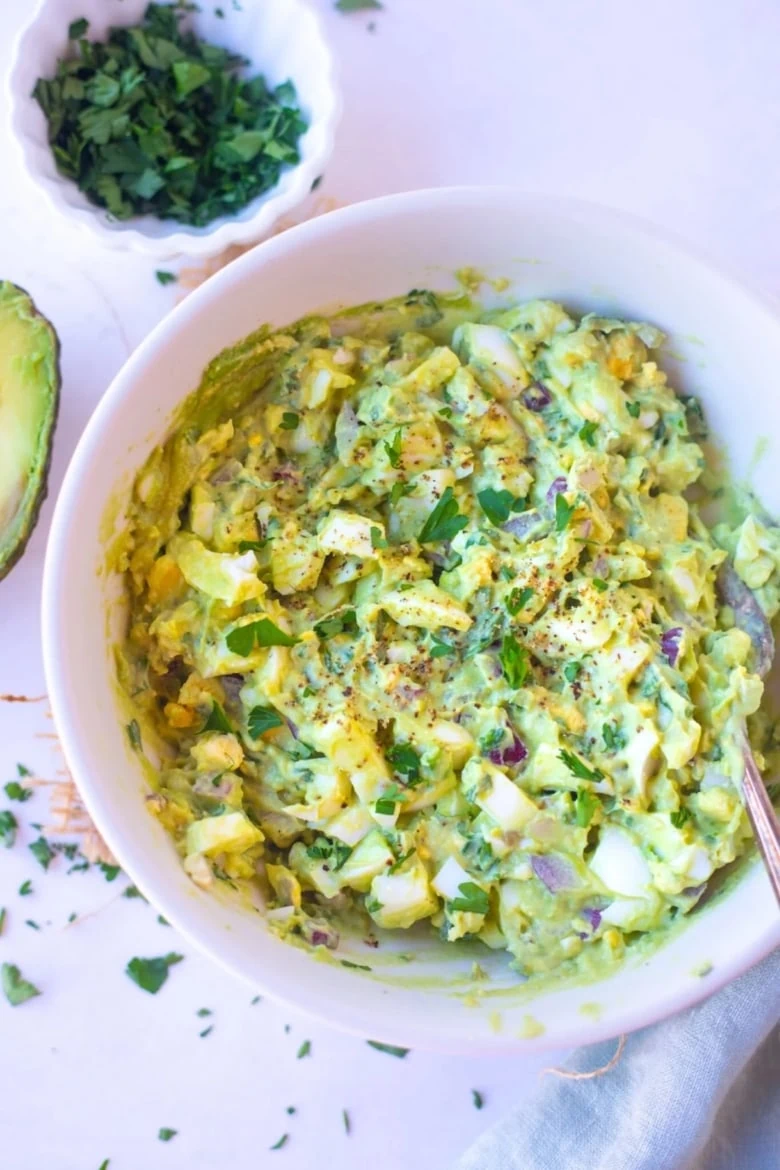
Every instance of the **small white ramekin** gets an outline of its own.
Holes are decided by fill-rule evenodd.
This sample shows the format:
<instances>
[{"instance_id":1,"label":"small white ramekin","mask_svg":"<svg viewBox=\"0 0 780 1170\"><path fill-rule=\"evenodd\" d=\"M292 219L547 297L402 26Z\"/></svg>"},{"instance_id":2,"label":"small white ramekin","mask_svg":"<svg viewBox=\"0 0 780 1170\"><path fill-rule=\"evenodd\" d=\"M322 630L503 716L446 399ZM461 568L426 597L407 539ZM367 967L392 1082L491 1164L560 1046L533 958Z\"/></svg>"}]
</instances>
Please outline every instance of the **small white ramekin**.
<instances>
[{"instance_id":1,"label":"small white ramekin","mask_svg":"<svg viewBox=\"0 0 780 1170\"><path fill-rule=\"evenodd\" d=\"M221 9L210 3L190 18L195 29L204 39L227 47L250 60L250 72L263 74L272 86L291 78L309 125L300 142L300 163L283 171L277 184L234 216L220 218L205 227L193 227L148 216L119 221L89 201L73 181L59 174L47 138L47 122L32 92L38 77L53 77L58 59L67 54L69 23L83 16L89 21L89 38L102 40L111 26L139 23L148 0L41 0L35 14L17 40L8 79L8 103L12 138L18 145L22 165L56 210L74 224L87 229L111 247L132 250L161 259L180 254L203 258L217 254L230 245L251 243L267 233L279 217L303 201L331 155L340 108L331 53L323 37L318 18L303 0L270 0L234 5L232 0L223 0Z\"/></svg>"}]
</instances>

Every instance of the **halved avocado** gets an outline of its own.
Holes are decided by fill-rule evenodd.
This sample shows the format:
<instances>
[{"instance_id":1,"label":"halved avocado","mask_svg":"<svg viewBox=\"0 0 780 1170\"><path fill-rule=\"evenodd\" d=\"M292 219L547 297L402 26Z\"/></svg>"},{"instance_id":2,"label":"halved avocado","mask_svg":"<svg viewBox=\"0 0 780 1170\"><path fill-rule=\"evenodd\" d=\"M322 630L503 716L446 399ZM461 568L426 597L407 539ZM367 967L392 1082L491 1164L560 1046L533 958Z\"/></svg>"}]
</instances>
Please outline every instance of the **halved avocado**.
<instances>
[{"instance_id":1,"label":"halved avocado","mask_svg":"<svg viewBox=\"0 0 780 1170\"><path fill-rule=\"evenodd\" d=\"M58 408L60 387L59 344L56 332L46 318L39 314L27 292L9 282L0 280L0 580L6 575L22 554L37 521L40 507L47 493L47 478Z\"/></svg>"}]
</instances>

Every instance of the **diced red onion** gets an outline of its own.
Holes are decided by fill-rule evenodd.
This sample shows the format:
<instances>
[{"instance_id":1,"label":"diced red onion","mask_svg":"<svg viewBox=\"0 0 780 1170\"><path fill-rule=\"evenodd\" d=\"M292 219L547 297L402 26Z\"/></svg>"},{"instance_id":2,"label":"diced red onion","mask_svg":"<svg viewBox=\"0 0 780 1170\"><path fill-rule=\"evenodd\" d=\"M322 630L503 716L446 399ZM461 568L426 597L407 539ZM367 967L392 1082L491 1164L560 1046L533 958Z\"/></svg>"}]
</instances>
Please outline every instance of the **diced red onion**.
<instances>
[{"instance_id":1,"label":"diced red onion","mask_svg":"<svg viewBox=\"0 0 780 1170\"><path fill-rule=\"evenodd\" d=\"M303 936L308 943L313 946L324 946L328 949L334 950L338 947L340 939L338 932L328 924L303 917L301 928Z\"/></svg>"},{"instance_id":2,"label":"diced red onion","mask_svg":"<svg viewBox=\"0 0 780 1170\"><path fill-rule=\"evenodd\" d=\"M523 404L530 410L534 412L540 412L553 401L549 390L541 382L534 382L522 395Z\"/></svg>"},{"instance_id":3,"label":"diced red onion","mask_svg":"<svg viewBox=\"0 0 780 1170\"><path fill-rule=\"evenodd\" d=\"M552 854L545 854L541 855L531 855L530 861L535 876L553 893L576 887L578 883L572 866L560 856Z\"/></svg>"},{"instance_id":4,"label":"diced red onion","mask_svg":"<svg viewBox=\"0 0 780 1170\"><path fill-rule=\"evenodd\" d=\"M498 766L513 766L521 763L527 758L528 754L527 748L517 735L513 732L513 740L512 744L502 748L497 748L492 750L487 753L487 758L494 764Z\"/></svg>"},{"instance_id":5,"label":"diced red onion","mask_svg":"<svg viewBox=\"0 0 780 1170\"><path fill-rule=\"evenodd\" d=\"M601 923L602 913L600 909L584 907L580 912L581 916L590 924L591 930L595 933L598 929Z\"/></svg>"},{"instance_id":6,"label":"diced red onion","mask_svg":"<svg viewBox=\"0 0 780 1170\"><path fill-rule=\"evenodd\" d=\"M559 476L553 481L548 490L545 498L548 503L552 504L556 496L567 490L567 479L563 476Z\"/></svg>"},{"instance_id":7,"label":"diced red onion","mask_svg":"<svg viewBox=\"0 0 780 1170\"><path fill-rule=\"evenodd\" d=\"M661 651L671 666L674 667L678 656L680 646L679 646L683 631L681 627L675 627L664 632L661 638Z\"/></svg>"},{"instance_id":8,"label":"diced red onion","mask_svg":"<svg viewBox=\"0 0 780 1170\"><path fill-rule=\"evenodd\" d=\"M539 521L539 512L532 510L514 516L502 525L503 530L513 535L518 539L523 540L528 533Z\"/></svg>"}]
</instances>

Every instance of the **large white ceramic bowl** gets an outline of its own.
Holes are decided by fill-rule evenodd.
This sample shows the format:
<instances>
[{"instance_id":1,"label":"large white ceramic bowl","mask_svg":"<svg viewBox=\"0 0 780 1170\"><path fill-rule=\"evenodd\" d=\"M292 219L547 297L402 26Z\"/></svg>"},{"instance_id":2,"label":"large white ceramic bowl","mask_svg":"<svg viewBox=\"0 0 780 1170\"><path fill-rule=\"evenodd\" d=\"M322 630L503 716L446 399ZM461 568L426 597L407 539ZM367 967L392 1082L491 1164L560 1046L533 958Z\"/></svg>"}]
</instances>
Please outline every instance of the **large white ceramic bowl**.
<instances>
[{"instance_id":1,"label":"large white ceramic bowl","mask_svg":"<svg viewBox=\"0 0 780 1170\"><path fill-rule=\"evenodd\" d=\"M128 249L162 259L181 253L199 257L215 255L230 245L254 242L270 230L277 219L304 200L329 159L340 108L332 57L314 10L303 0L264 0L235 6L231 2L202 4L187 20L203 39L226 47L250 60L249 74L262 73L272 86L292 79L309 126L299 142L300 162L283 170L277 184L233 216L220 218L200 228L147 216L118 221L87 199L73 181L59 174L48 142L46 120L32 92L38 78L54 76L58 59L69 54L68 26L82 16L89 20L88 38L102 40L110 27L138 24L149 0L39 0L35 13L17 40L7 84L11 130L23 166L54 208L76 226L90 231L109 247Z\"/></svg>"},{"instance_id":2,"label":"large white ceramic bowl","mask_svg":"<svg viewBox=\"0 0 780 1170\"><path fill-rule=\"evenodd\" d=\"M502 296L559 298L573 309L649 319L669 332L668 368L682 391L701 394L713 429L726 441L736 475L746 471L758 439L780 431L780 323L766 303L658 232L621 214L576 202L500 189L427 190L365 202L301 225L261 245L212 278L165 319L133 355L106 393L77 448L57 503L46 563L43 597L43 633L49 693L67 759L95 823L132 879L171 922L203 950L262 990L343 1028L396 1044L464 1051L491 1051L586 1042L645 1025L698 1000L750 966L780 942L780 924L767 879L756 863L728 893L691 918L686 928L648 958L633 960L606 982L538 993L530 1001L500 954L440 945L425 930L373 951L356 939L332 962L320 961L268 933L262 914L217 899L189 882L168 836L144 808L145 782L129 746L117 700L104 612L117 621L117 581L104 571L105 541L123 522L106 504L124 496L135 472L154 444L164 439L170 410L196 385L208 360L265 321L284 324L314 310L390 297L414 287L452 288L454 269L467 264L512 283ZM771 455L755 469L755 483L769 507L780 511L780 484ZM470 966L477 957L491 978L474 983ZM373 971L344 968L337 960L345 956ZM414 962L402 963L397 950L414 953Z\"/></svg>"}]
</instances>

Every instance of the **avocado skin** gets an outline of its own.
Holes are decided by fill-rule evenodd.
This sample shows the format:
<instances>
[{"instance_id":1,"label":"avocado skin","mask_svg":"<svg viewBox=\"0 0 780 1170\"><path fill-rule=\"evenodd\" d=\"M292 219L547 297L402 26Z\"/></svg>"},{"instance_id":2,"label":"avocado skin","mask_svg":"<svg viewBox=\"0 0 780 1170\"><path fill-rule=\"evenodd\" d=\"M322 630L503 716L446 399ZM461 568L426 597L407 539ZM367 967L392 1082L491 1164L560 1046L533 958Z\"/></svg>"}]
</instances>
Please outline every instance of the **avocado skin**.
<instances>
[{"instance_id":1,"label":"avocado skin","mask_svg":"<svg viewBox=\"0 0 780 1170\"><path fill-rule=\"evenodd\" d=\"M51 361L52 377L46 389L49 401L41 438L46 445L45 456L36 473L37 482L33 494L23 502L25 514L21 530L11 546L5 546L5 533L0 529L0 582L6 576L22 556L38 520L41 507L48 494L48 479L59 407L61 386L60 343L58 335L52 324L37 308L32 298L25 289L9 281L0 280L0 304L7 298L15 299L20 298L31 317L43 323L51 348Z\"/></svg>"}]
</instances>

